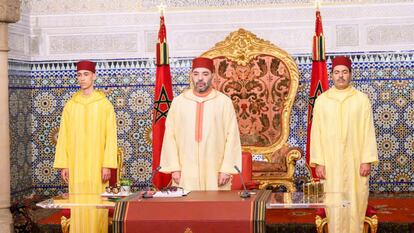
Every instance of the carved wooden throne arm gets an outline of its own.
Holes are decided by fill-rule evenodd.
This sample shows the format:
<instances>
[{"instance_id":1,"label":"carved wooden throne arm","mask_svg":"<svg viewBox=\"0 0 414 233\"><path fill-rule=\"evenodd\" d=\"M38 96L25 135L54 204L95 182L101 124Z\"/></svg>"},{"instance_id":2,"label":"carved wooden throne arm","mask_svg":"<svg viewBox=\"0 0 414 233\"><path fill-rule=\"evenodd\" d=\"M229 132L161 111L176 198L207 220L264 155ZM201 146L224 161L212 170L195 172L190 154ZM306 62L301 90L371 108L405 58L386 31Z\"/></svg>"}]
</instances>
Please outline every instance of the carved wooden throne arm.
<instances>
[{"instance_id":1,"label":"carved wooden throne arm","mask_svg":"<svg viewBox=\"0 0 414 233\"><path fill-rule=\"evenodd\" d=\"M294 174L296 161L297 161L302 157L302 153L303 153L301 149L297 147L290 147L286 157L287 169L287 177L291 177L293 180L293 176Z\"/></svg>"}]
</instances>

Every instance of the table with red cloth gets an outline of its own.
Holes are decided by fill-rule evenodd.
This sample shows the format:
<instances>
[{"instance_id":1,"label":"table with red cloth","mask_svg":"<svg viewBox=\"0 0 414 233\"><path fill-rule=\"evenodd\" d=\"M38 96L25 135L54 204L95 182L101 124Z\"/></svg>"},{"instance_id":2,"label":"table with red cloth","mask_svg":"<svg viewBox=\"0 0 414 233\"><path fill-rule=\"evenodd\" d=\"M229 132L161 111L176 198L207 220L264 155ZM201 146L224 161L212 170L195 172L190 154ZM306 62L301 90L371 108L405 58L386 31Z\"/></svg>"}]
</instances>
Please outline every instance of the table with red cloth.
<instances>
[{"instance_id":1,"label":"table with red cloth","mask_svg":"<svg viewBox=\"0 0 414 233\"><path fill-rule=\"evenodd\" d=\"M187 196L179 197L149 198L144 199L141 195L132 196L116 203L112 229L114 233L122 232L127 233L131 232L160 233L211 233L223 232L230 233L234 232L241 233L258 233L265 232L265 216L266 204L271 194L269 190L259 190L249 198L241 198L238 191L192 191Z\"/></svg>"}]
</instances>

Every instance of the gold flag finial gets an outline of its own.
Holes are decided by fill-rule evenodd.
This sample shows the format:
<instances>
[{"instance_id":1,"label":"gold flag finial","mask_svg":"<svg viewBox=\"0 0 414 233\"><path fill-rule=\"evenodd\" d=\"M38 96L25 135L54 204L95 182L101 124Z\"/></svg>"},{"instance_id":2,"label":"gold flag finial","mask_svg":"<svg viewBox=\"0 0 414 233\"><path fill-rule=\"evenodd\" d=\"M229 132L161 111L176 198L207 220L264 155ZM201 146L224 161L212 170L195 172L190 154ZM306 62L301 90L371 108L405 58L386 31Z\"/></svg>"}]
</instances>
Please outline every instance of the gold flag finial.
<instances>
[{"instance_id":1,"label":"gold flag finial","mask_svg":"<svg viewBox=\"0 0 414 233\"><path fill-rule=\"evenodd\" d=\"M318 12L320 9L321 4L320 0L315 0L315 7Z\"/></svg>"},{"instance_id":2,"label":"gold flag finial","mask_svg":"<svg viewBox=\"0 0 414 233\"><path fill-rule=\"evenodd\" d=\"M161 1L160 5L157 6L159 13L160 11L161 16L164 16L165 10L167 7L164 3L165 2Z\"/></svg>"}]
</instances>

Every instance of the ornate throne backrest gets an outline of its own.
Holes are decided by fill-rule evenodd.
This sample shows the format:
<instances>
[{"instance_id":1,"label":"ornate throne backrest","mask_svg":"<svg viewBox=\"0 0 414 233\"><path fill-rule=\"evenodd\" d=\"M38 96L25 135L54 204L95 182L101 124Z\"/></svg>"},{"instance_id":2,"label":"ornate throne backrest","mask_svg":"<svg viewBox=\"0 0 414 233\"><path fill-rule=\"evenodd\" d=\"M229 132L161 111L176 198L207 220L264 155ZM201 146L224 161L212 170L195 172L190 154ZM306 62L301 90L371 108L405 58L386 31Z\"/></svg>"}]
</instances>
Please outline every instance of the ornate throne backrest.
<instances>
[{"instance_id":1,"label":"ornate throne backrest","mask_svg":"<svg viewBox=\"0 0 414 233\"><path fill-rule=\"evenodd\" d=\"M267 41L258 38L252 33L243 29L233 32L223 41L218 43L211 49L201 55L213 59L215 66L215 72L212 83L215 88L231 98L237 115L243 151L264 155L268 160L271 154L282 147L286 143L289 133L290 114L299 83L299 75L297 67L291 56L281 49Z\"/></svg>"}]
</instances>

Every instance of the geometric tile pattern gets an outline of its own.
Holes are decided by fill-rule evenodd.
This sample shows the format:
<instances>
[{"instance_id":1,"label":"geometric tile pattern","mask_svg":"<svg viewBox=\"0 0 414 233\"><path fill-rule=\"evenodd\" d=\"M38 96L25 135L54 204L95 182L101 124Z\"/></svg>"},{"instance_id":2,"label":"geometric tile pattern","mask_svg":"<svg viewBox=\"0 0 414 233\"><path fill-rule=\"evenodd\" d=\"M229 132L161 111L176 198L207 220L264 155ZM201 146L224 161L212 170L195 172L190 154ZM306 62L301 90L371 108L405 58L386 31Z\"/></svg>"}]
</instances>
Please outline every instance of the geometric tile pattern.
<instances>
[{"instance_id":1,"label":"geometric tile pattern","mask_svg":"<svg viewBox=\"0 0 414 233\"><path fill-rule=\"evenodd\" d=\"M56 139L62 110L65 103L78 88L75 76L75 67L73 61L28 62L12 60L9 63L9 93L11 144L11 189L13 199L35 192L51 196L66 190L58 172L52 168L54 157ZM414 70L414 52L399 53L379 52L369 54L361 53L345 54L353 58L353 85L368 95L372 103L380 162L373 170L370 181L370 190L379 192L392 191L414 191ZM153 59L131 59L129 60L108 60L98 61L96 87L106 92L107 96L114 106L117 117L118 135L118 145L125 150L125 175L133 180L137 189L145 187L150 183L149 178L151 171L151 114L155 76L155 67ZM290 145L306 149L307 105L311 72L311 61L309 56L293 56L299 68L300 80L298 91L291 115L291 130L288 141ZM191 58L170 58L174 97L188 87L188 75L191 65ZM305 157L296 164L295 178L298 184L309 177L304 165ZM330 56L328 56L328 67L330 64Z\"/></svg>"},{"instance_id":2,"label":"geometric tile pattern","mask_svg":"<svg viewBox=\"0 0 414 233\"><path fill-rule=\"evenodd\" d=\"M19 191L19 196L31 194L33 185L32 178L33 173L32 164L32 149L31 137L33 128L31 124L32 106L32 93L30 79L31 79L30 64L22 62L14 66L15 70L14 72L9 73L9 78L13 83L9 83L10 87L13 86L17 88L9 88L9 92L10 144L10 172L12 199L14 192Z\"/></svg>"}]
</instances>

